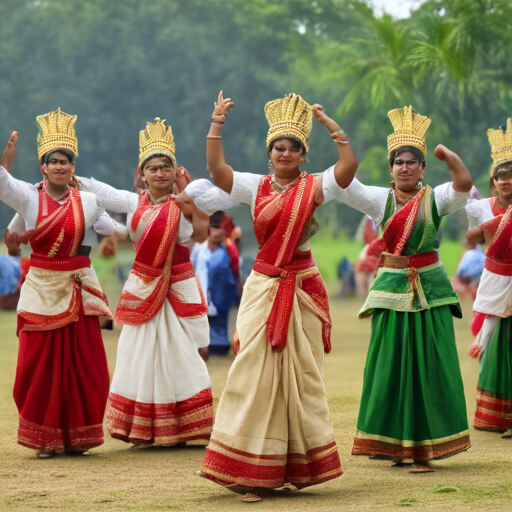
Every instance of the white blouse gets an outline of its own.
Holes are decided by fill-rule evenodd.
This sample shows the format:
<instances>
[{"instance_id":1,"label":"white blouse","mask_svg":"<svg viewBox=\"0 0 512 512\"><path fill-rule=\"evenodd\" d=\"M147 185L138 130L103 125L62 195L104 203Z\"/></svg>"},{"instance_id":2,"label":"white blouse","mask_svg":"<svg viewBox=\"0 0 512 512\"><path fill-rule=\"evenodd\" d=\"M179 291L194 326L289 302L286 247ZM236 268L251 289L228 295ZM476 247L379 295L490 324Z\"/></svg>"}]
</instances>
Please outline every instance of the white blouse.
<instances>
[{"instance_id":1,"label":"white blouse","mask_svg":"<svg viewBox=\"0 0 512 512\"><path fill-rule=\"evenodd\" d=\"M490 200L487 197L486 199L476 200L470 201L466 206L466 211L468 218L470 228L475 227L483 223L491 220L495 217L493 213Z\"/></svg>"},{"instance_id":2,"label":"white blouse","mask_svg":"<svg viewBox=\"0 0 512 512\"><path fill-rule=\"evenodd\" d=\"M36 186L14 178L14 177L0 165L0 200L18 212L23 219L26 230L33 230L36 226L39 210L39 192ZM110 235L114 234L114 227L109 217L105 213L104 205L91 193L80 191L86 230L92 227L99 233L103 235ZM67 201L67 197L62 200L56 200L59 204L63 204Z\"/></svg>"},{"instance_id":3,"label":"white blouse","mask_svg":"<svg viewBox=\"0 0 512 512\"><path fill-rule=\"evenodd\" d=\"M100 199L108 210L115 213L127 213L127 228L131 225L132 218L138 206L139 195L135 193L123 190L119 190L109 185L91 178L78 177L82 189L94 194ZM193 229L191 224L181 212L181 216L177 241L179 243L183 243L190 239ZM165 197L154 202L165 201ZM138 242L135 238L134 242Z\"/></svg>"},{"instance_id":4,"label":"white blouse","mask_svg":"<svg viewBox=\"0 0 512 512\"><path fill-rule=\"evenodd\" d=\"M254 218L255 201L261 179L264 175L242 172L233 171L233 185L231 194L226 193L205 179L199 179L194 181L187 186L185 190L187 194L201 210L210 215L219 210L227 210L241 203L251 206L251 213ZM334 175L334 165L326 171L314 175L321 178L322 182L322 190L324 198L323 204L335 199L341 190L336 181Z\"/></svg>"},{"instance_id":5,"label":"white blouse","mask_svg":"<svg viewBox=\"0 0 512 512\"><path fill-rule=\"evenodd\" d=\"M374 222L377 226L381 225L384 215L389 192L389 188L364 185L355 178L347 189L342 189L337 198L340 201L368 215ZM465 206L469 197L470 193L462 193L454 190L451 181L434 188L434 197L440 218L456 211ZM396 207L396 211L400 208Z\"/></svg>"}]
</instances>

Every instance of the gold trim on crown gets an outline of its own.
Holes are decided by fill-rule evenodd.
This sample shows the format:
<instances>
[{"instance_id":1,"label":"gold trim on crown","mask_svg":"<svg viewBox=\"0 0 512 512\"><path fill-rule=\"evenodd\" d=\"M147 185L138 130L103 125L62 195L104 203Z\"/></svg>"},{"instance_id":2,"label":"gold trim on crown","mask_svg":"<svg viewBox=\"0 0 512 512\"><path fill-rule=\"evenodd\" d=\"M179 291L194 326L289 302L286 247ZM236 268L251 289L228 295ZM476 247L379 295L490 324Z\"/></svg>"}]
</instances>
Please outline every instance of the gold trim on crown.
<instances>
[{"instance_id":1,"label":"gold trim on crown","mask_svg":"<svg viewBox=\"0 0 512 512\"><path fill-rule=\"evenodd\" d=\"M394 150L404 146L412 146L421 150L424 155L428 152L425 140L425 134L430 125L431 120L425 116L420 115L415 112L411 106L389 111L388 116L394 128L394 133L388 136L388 156Z\"/></svg>"},{"instance_id":2,"label":"gold trim on crown","mask_svg":"<svg viewBox=\"0 0 512 512\"><path fill-rule=\"evenodd\" d=\"M280 137L292 137L301 141L307 153L308 147L307 141L312 129L312 107L298 95L292 93L287 96L268 102L265 106L265 114L269 124L269 129L266 141L268 148L273 140Z\"/></svg>"},{"instance_id":3,"label":"gold trim on crown","mask_svg":"<svg viewBox=\"0 0 512 512\"><path fill-rule=\"evenodd\" d=\"M37 139L38 147L38 155L40 159L45 154L54 149L62 148L71 150L75 156L78 156L77 141L74 125L78 116L72 116L61 111L59 106L58 109L35 118L38 124L39 132Z\"/></svg>"},{"instance_id":4,"label":"gold trim on crown","mask_svg":"<svg viewBox=\"0 0 512 512\"><path fill-rule=\"evenodd\" d=\"M139 147L140 151L139 158L139 168L149 156L159 154L168 156L176 168L175 145L171 127L165 125L165 119L161 120L157 116L154 123L148 122L145 129L140 131L139 142Z\"/></svg>"},{"instance_id":5,"label":"gold trim on crown","mask_svg":"<svg viewBox=\"0 0 512 512\"><path fill-rule=\"evenodd\" d=\"M512 119L508 117L506 130L503 126L498 129L488 129L487 133L491 149L491 156L493 160L493 166L491 172L500 164L509 160L512 160Z\"/></svg>"}]
</instances>

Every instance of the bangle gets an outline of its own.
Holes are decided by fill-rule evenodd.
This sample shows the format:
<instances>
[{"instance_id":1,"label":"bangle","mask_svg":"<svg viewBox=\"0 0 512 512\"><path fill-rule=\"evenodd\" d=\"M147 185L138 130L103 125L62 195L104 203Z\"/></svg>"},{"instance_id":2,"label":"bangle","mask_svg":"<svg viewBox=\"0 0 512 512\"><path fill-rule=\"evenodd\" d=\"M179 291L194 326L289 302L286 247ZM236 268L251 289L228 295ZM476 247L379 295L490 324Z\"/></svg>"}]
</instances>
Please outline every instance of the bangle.
<instances>
[{"instance_id":1,"label":"bangle","mask_svg":"<svg viewBox=\"0 0 512 512\"><path fill-rule=\"evenodd\" d=\"M219 136L211 135L207 135L207 139L220 139L223 137Z\"/></svg>"},{"instance_id":2,"label":"bangle","mask_svg":"<svg viewBox=\"0 0 512 512\"><path fill-rule=\"evenodd\" d=\"M214 119L213 120L213 116L211 122L218 125L223 125L224 123L224 121L220 122L222 121L218 121Z\"/></svg>"},{"instance_id":3,"label":"bangle","mask_svg":"<svg viewBox=\"0 0 512 512\"><path fill-rule=\"evenodd\" d=\"M349 144L350 140L345 132L341 129L335 132L331 133L331 137L333 141L339 144Z\"/></svg>"}]
</instances>

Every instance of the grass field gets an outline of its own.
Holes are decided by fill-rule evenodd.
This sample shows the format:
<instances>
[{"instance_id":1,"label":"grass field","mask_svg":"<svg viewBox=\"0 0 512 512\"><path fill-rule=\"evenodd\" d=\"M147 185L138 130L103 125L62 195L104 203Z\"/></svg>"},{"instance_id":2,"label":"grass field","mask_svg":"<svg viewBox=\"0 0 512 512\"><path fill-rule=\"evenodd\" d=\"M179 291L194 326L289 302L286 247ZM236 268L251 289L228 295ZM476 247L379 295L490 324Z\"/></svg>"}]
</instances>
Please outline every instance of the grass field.
<instances>
[{"instance_id":1,"label":"grass field","mask_svg":"<svg viewBox=\"0 0 512 512\"><path fill-rule=\"evenodd\" d=\"M473 447L469 451L437 463L439 470L432 474L411 475L406 467L396 468L386 461L372 461L364 457L352 457L350 453L356 423L365 357L369 338L370 322L356 319L359 301L332 301L333 333L333 351L325 358L325 375L335 435L345 473L343 477L289 496L265 499L257 504L243 504L238 496L193 474L200 466L204 451L203 447L189 447L182 449L131 449L128 445L107 436L106 444L79 458L62 456L47 460L36 459L33 452L16 444L17 412L12 399L12 390L16 366L17 339L15 335L15 316L11 313L0 313L0 510L34 511L45 510L70 511L186 510L201 511L237 511L249 508L278 511L349 511L419 509L447 511L474 510L510 510L512 499L512 441L501 439L499 434L480 432L470 429ZM465 386L470 424L474 413L478 364L466 354L472 339L469 331L470 307L465 303L466 319L455 321L459 353ZM223 388L232 357L212 358L208 364L216 405ZM110 372L114 371L117 340L119 333L117 329L104 336Z\"/></svg>"}]
</instances>

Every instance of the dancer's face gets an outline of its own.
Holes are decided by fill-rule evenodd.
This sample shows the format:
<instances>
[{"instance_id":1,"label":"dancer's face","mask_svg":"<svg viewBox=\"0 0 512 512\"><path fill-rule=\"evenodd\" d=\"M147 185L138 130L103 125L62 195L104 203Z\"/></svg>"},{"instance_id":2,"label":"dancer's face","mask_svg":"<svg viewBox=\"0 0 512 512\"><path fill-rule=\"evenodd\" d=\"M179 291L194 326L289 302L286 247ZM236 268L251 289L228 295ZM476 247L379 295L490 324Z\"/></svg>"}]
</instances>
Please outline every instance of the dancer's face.
<instances>
[{"instance_id":1,"label":"dancer's face","mask_svg":"<svg viewBox=\"0 0 512 512\"><path fill-rule=\"evenodd\" d=\"M390 171L396 186L400 191L409 192L417 188L419 181L424 178L425 169L425 165L419 162L418 158L411 152L405 152L399 154L395 159L393 164L390 168Z\"/></svg>"},{"instance_id":2,"label":"dancer's face","mask_svg":"<svg viewBox=\"0 0 512 512\"><path fill-rule=\"evenodd\" d=\"M291 179L296 177L300 171L299 172L299 167L305 160L306 155L301 148L294 144L291 140L283 138L276 140L269 154L275 173L276 178L285 179Z\"/></svg>"},{"instance_id":3,"label":"dancer's face","mask_svg":"<svg viewBox=\"0 0 512 512\"><path fill-rule=\"evenodd\" d=\"M176 178L176 170L170 158L166 157L155 157L149 160L148 160L143 170L143 176L149 187L149 190L152 195L157 198L170 193L175 182Z\"/></svg>"},{"instance_id":4,"label":"dancer's face","mask_svg":"<svg viewBox=\"0 0 512 512\"><path fill-rule=\"evenodd\" d=\"M67 186L75 170L75 164L70 162L67 156L58 151L51 154L47 163L41 166L43 174L46 176L51 185L58 187Z\"/></svg>"},{"instance_id":5,"label":"dancer's face","mask_svg":"<svg viewBox=\"0 0 512 512\"><path fill-rule=\"evenodd\" d=\"M512 199L512 162L508 162L498 166L495 172L494 182L498 195L500 202L504 204L509 203Z\"/></svg>"}]
</instances>

